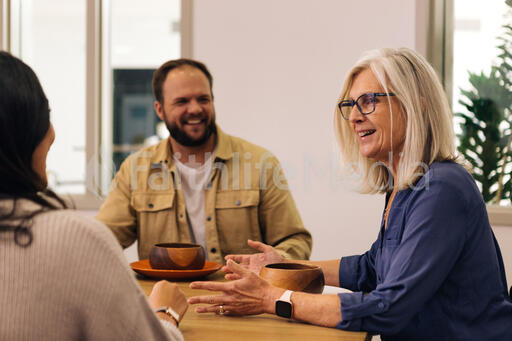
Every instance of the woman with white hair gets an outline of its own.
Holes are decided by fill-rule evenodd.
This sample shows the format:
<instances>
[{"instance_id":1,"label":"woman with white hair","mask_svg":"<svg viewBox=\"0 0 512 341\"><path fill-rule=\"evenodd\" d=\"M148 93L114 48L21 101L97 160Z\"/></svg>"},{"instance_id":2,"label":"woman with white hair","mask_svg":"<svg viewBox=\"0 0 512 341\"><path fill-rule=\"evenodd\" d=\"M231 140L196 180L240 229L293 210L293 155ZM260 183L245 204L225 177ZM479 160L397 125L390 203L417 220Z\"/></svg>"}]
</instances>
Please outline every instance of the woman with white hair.
<instances>
[{"instance_id":1,"label":"woman with white hair","mask_svg":"<svg viewBox=\"0 0 512 341\"><path fill-rule=\"evenodd\" d=\"M201 296L190 298L189 303L211 303L196 308L197 313L214 312L233 315L271 313L315 324L382 335L382 340L512 340L512 301L508 293L502 257L488 220L485 204L472 177L457 161L451 113L445 95L433 69L422 56L408 48L372 50L362 58L349 73L342 90L335 116L335 127L344 164L361 178L361 193L386 193L386 203L377 239L366 253L330 261L302 263L318 265L323 269L327 285L343 287L354 292L335 295L317 295L288 291L272 286L255 274L265 264L285 261L271 246L249 240L249 245L262 252L254 255L230 255L224 270L229 283L193 282L191 288L223 291L221 296Z\"/></svg>"}]
</instances>

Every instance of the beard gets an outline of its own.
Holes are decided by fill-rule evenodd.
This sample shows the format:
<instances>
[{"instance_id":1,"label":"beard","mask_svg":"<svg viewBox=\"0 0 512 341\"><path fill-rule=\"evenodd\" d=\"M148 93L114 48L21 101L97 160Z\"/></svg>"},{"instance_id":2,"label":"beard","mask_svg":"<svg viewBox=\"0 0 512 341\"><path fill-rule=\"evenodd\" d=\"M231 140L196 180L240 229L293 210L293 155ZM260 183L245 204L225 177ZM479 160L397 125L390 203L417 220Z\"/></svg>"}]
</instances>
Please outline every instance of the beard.
<instances>
[{"instance_id":1,"label":"beard","mask_svg":"<svg viewBox=\"0 0 512 341\"><path fill-rule=\"evenodd\" d=\"M215 113L214 111L213 113L211 121L206 123L206 127L204 133L200 137L196 138L191 137L186 131L182 129L174 122L169 122L166 114L164 110L165 123L168 130L172 138L181 145L188 147L196 147L200 146L204 144L208 141L212 134L216 134ZM185 118L179 120L183 126L187 120ZM201 120L207 120L207 118L201 118Z\"/></svg>"}]
</instances>

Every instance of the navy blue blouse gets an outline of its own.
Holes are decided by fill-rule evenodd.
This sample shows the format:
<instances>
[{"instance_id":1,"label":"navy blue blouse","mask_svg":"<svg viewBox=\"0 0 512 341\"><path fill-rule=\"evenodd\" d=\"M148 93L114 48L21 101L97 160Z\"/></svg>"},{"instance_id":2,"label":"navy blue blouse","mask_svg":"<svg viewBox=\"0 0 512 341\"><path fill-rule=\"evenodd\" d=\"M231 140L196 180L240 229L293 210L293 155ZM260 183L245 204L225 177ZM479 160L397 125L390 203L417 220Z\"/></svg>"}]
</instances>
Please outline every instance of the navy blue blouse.
<instances>
[{"instance_id":1,"label":"navy blue blouse","mask_svg":"<svg viewBox=\"0 0 512 341\"><path fill-rule=\"evenodd\" d=\"M385 230L383 217L379 235L369 251L362 255L343 257L340 263L339 274L340 286L355 292L340 294L342 319L336 328L357 331L367 331L373 334L381 334L382 340L451 340L477 341L512 340L512 300L508 293L503 261L500 250L490 226L484 202L472 177L463 167L452 162L433 163L425 175L411 188L397 192L388 216L388 225Z\"/></svg>"}]
</instances>

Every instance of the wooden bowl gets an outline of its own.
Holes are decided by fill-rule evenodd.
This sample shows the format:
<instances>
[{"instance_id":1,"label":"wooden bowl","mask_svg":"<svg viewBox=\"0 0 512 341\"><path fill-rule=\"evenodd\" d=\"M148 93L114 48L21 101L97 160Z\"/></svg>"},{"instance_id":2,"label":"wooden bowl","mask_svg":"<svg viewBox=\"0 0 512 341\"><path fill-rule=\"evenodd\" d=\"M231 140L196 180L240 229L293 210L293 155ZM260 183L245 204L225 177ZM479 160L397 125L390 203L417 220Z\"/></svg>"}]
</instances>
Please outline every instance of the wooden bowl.
<instances>
[{"instance_id":1,"label":"wooden bowl","mask_svg":"<svg viewBox=\"0 0 512 341\"><path fill-rule=\"evenodd\" d=\"M149 261L152 269L178 270L192 270L203 269L205 262L205 253L202 246L197 244L183 243L160 243L153 246L150 252Z\"/></svg>"},{"instance_id":2,"label":"wooden bowl","mask_svg":"<svg viewBox=\"0 0 512 341\"><path fill-rule=\"evenodd\" d=\"M263 267L260 272L260 276L266 280L272 285L282 288L294 291L301 291L311 293L322 293L325 284L323 272L320 267L307 265L296 263L273 263Z\"/></svg>"}]
</instances>

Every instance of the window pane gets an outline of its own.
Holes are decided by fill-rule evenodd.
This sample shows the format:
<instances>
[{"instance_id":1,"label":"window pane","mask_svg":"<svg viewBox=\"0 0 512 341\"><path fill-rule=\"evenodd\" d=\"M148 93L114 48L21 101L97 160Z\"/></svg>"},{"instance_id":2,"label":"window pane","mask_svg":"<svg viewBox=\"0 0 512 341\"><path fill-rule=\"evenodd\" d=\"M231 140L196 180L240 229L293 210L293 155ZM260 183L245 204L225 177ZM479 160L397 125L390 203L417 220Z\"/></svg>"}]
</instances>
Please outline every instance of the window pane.
<instances>
[{"instance_id":1,"label":"window pane","mask_svg":"<svg viewBox=\"0 0 512 341\"><path fill-rule=\"evenodd\" d=\"M154 70L167 60L179 58L181 54L180 18L181 10L181 0L154 0L147 2L136 0L112 0L108 10L110 17L110 34L106 33L104 50L111 52L105 54L104 62L103 99L103 141L111 142L102 146L102 189L105 194L111 179L122 162L130 153L139 150L142 146L152 144L164 137L157 134L157 127L160 122L153 108L153 97L151 83Z\"/></svg>"},{"instance_id":2,"label":"window pane","mask_svg":"<svg viewBox=\"0 0 512 341\"><path fill-rule=\"evenodd\" d=\"M155 68L167 60L180 57L180 33L179 29L180 11L180 0L154 0L150 1L130 0L112 0L111 17L111 65L112 69L133 68Z\"/></svg>"},{"instance_id":3,"label":"window pane","mask_svg":"<svg viewBox=\"0 0 512 341\"><path fill-rule=\"evenodd\" d=\"M497 46L504 44L499 38L506 39L509 45L505 47L510 54L510 43L512 39L512 29L504 29L502 25L512 25L512 18L509 8L504 1L454 0L455 27L454 34L453 88L453 107L455 115L455 128L458 135L459 150L473 166L473 174L478 183L486 202L506 205L510 205L512 182L510 176L512 169L512 154L510 154L511 112L512 98L508 92L512 83L512 76L499 71L502 66L512 62L499 57L504 51Z\"/></svg>"},{"instance_id":4,"label":"window pane","mask_svg":"<svg viewBox=\"0 0 512 341\"><path fill-rule=\"evenodd\" d=\"M48 155L47 166L50 187L59 192L74 193L85 193L85 80L86 4L84 0L63 0L27 1L13 1L13 25L20 29L13 32L18 35L14 41L13 52L34 69L49 100L51 111L51 119L56 132L56 139Z\"/></svg>"}]
</instances>

